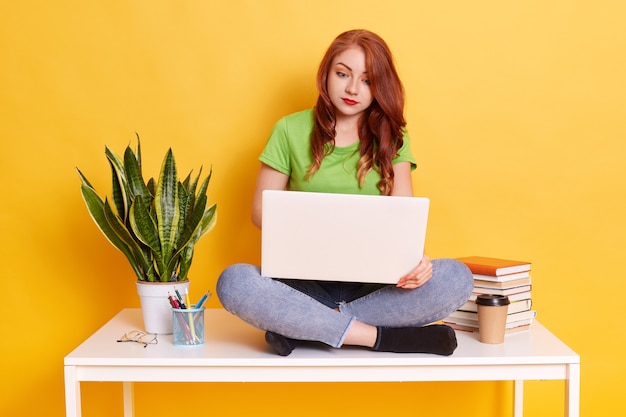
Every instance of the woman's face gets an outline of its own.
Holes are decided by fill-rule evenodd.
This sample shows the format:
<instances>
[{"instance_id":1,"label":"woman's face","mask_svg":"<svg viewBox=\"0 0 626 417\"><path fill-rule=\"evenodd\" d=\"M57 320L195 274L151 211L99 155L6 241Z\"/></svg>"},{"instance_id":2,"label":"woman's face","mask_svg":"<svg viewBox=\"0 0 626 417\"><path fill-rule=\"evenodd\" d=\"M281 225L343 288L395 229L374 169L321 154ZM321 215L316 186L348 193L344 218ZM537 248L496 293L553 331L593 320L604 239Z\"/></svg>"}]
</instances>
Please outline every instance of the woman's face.
<instances>
[{"instance_id":1,"label":"woman's face","mask_svg":"<svg viewBox=\"0 0 626 417\"><path fill-rule=\"evenodd\" d=\"M339 54L333 59L327 79L327 88L330 99L337 112L337 117L350 117L359 116L369 107L373 100L370 88L370 84L365 64L365 54L361 48L356 46L348 49Z\"/></svg>"}]
</instances>

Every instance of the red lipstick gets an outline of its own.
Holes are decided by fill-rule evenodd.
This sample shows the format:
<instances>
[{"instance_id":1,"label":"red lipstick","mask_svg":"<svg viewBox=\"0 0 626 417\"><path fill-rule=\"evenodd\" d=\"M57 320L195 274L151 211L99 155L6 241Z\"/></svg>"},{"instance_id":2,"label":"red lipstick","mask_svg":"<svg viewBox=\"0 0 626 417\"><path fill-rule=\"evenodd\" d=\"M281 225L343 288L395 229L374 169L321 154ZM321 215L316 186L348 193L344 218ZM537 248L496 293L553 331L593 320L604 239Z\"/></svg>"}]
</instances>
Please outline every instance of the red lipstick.
<instances>
[{"instance_id":1,"label":"red lipstick","mask_svg":"<svg viewBox=\"0 0 626 417\"><path fill-rule=\"evenodd\" d=\"M342 98L343 102L351 106L358 104L358 102L347 98Z\"/></svg>"}]
</instances>

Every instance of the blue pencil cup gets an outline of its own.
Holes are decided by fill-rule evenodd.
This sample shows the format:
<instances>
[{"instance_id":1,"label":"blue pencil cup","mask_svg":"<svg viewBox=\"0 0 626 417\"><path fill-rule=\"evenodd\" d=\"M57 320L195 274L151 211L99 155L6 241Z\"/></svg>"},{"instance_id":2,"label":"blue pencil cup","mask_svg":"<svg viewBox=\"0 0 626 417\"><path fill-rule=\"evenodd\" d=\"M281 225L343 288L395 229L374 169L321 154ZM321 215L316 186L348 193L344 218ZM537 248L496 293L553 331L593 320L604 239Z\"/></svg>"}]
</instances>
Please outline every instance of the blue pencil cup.
<instances>
[{"instance_id":1,"label":"blue pencil cup","mask_svg":"<svg viewBox=\"0 0 626 417\"><path fill-rule=\"evenodd\" d=\"M198 346L204 344L204 307L201 308L179 309L172 308L172 312L173 344L176 346Z\"/></svg>"}]
</instances>

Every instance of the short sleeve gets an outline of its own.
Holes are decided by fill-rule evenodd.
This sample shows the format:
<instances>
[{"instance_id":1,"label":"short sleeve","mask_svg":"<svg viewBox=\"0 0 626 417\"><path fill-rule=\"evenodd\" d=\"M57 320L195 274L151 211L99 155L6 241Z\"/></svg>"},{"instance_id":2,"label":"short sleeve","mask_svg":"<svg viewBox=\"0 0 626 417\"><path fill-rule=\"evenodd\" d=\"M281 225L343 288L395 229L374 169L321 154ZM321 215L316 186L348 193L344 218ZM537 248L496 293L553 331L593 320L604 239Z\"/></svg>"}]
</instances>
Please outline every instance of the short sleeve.
<instances>
[{"instance_id":1,"label":"short sleeve","mask_svg":"<svg viewBox=\"0 0 626 417\"><path fill-rule=\"evenodd\" d=\"M285 175L291 175L292 168L290 162L290 156L286 118L281 118L275 125L258 160Z\"/></svg>"},{"instance_id":2,"label":"short sleeve","mask_svg":"<svg viewBox=\"0 0 626 417\"><path fill-rule=\"evenodd\" d=\"M403 132L403 144L398 151L398 155L393 160L393 164L396 164L400 162L409 162L411 166L411 170L415 170L417 166L416 161L412 154L411 149L410 139L408 134L405 129Z\"/></svg>"}]
</instances>

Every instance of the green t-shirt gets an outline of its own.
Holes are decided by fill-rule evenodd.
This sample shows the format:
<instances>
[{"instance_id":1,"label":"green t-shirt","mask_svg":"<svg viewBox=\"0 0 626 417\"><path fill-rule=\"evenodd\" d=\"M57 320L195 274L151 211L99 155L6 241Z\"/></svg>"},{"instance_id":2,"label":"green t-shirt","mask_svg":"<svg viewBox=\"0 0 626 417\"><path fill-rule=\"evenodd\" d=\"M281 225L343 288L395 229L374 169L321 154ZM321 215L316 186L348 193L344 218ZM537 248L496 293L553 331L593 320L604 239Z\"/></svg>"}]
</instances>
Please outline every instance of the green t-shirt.
<instances>
[{"instance_id":1,"label":"green t-shirt","mask_svg":"<svg viewBox=\"0 0 626 417\"><path fill-rule=\"evenodd\" d=\"M377 184L380 180L380 175L373 168L366 176L363 187L359 186L357 175L357 165L360 158L358 142L346 147L335 147L332 153L324 157L319 170L307 180L305 177L312 162L312 157L310 147L310 137L313 127L313 109L308 109L284 117L277 122L259 159L263 163L290 177L288 185L288 190L299 191L380 195ZM405 131L403 138L404 143L392 163L407 162L411 163L411 169L415 168L416 164L410 150L409 139Z\"/></svg>"}]
</instances>

